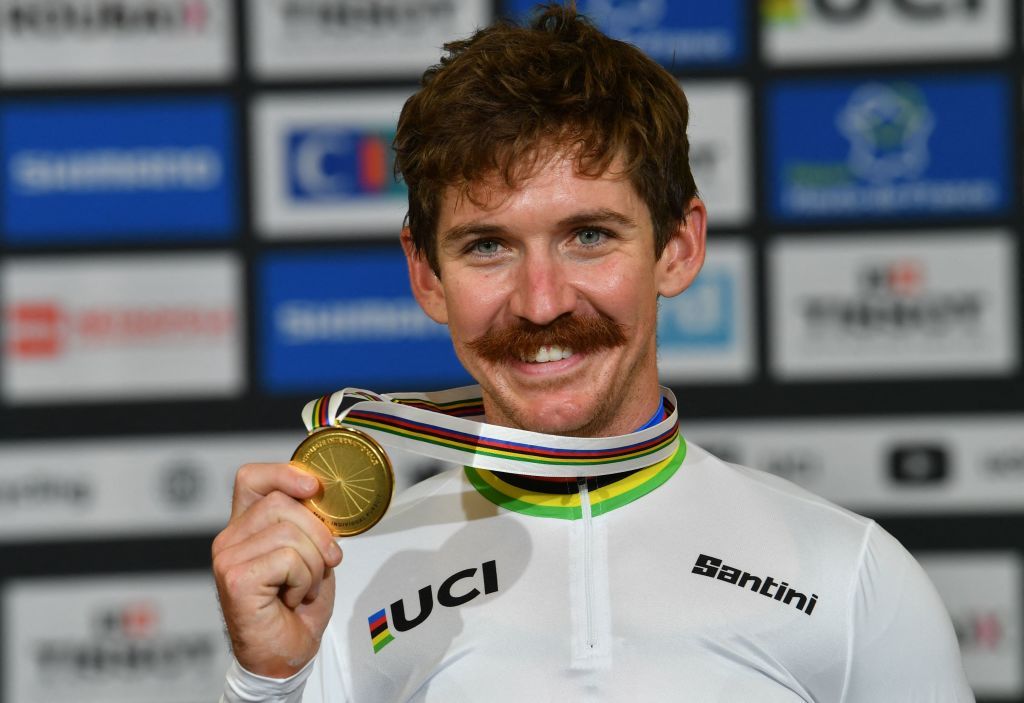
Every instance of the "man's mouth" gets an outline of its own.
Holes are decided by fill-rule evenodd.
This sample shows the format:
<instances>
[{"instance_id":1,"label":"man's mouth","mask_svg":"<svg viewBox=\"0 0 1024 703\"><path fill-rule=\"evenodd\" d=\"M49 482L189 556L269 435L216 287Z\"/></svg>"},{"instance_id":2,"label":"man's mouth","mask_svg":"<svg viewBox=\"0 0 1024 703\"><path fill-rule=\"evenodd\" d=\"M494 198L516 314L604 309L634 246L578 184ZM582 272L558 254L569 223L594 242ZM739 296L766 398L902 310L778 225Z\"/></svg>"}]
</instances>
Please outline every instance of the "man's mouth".
<instances>
[{"instance_id":1,"label":"man's mouth","mask_svg":"<svg viewBox=\"0 0 1024 703\"><path fill-rule=\"evenodd\" d=\"M519 360L525 363L544 363L566 359L570 358L574 353L571 348L552 345L550 346L540 346L535 352L529 353L519 352Z\"/></svg>"}]
</instances>

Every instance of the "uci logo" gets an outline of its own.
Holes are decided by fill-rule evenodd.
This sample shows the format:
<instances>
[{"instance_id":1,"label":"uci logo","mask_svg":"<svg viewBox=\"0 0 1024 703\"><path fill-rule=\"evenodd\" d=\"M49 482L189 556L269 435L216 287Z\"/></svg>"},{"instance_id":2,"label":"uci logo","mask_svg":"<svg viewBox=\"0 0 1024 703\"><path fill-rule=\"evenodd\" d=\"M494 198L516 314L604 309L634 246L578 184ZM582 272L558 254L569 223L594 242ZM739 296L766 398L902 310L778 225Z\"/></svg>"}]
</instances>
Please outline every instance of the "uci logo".
<instances>
[{"instance_id":1,"label":"uci logo","mask_svg":"<svg viewBox=\"0 0 1024 703\"><path fill-rule=\"evenodd\" d=\"M922 20L943 18L953 11L960 10L969 14L975 14L980 11L982 0L884 0L890 4L897 13L911 19ZM834 21L851 21L863 18L877 4L876 0L813 0L813 5L821 16Z\"/></svg>"},{"instance_id":2,"label":"uci logo","mask_svg":"<svg viewBox=\"0 0 1024 703\"><path fill-rule=\"evenodd\" d=\"M368 621L371 641L375 654L395 638L391 635L387 610L391 616L390 622L396 631L403 632L410 630L425 622L432 612L435 601L433 587L428 585L418 589L418 608L415 615L410 617L403 598L391 603L388 609L382 609L369 616ZM453 574L443 581L437 589L436 602L443 607L457 607L473 600L482 593L489 594L498 591L496 562L492 560L481 564L481 577L477 578L477 568L464 569Z\"/></svg>"}]
</instances>

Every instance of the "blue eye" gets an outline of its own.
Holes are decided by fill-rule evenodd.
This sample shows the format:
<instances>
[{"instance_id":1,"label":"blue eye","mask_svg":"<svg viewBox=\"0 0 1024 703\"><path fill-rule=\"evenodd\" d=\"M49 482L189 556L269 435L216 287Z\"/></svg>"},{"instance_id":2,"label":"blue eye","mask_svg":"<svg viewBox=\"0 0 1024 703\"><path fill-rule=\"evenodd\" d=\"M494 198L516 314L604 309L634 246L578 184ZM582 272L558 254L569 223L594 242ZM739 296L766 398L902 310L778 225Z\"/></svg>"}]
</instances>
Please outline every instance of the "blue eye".
<instances>
[{"instance_id":1,"label":"blue eye","mask_svg":"<svg viewBox=\"0 0 1024 703\"><path fill-rule=\"evenodd\" d=\"M472 252L488 256L497 254L500 250L500 246L498 242L494 240L479 240L481 241L474 242L471 247Z\"/></svg>"},{"instance_id":2,"label":"blue eye","mask_svg":"<svg viewBox=\"0 0 1024 703\"><path fill-rule=\"evenodd\" d=\"M585 246L593 246L601 243L604 239L606 235L604 231L597 229L589 228L580 230L577 232L576 236L579 243Z\"/></svg>"}]
</instances>

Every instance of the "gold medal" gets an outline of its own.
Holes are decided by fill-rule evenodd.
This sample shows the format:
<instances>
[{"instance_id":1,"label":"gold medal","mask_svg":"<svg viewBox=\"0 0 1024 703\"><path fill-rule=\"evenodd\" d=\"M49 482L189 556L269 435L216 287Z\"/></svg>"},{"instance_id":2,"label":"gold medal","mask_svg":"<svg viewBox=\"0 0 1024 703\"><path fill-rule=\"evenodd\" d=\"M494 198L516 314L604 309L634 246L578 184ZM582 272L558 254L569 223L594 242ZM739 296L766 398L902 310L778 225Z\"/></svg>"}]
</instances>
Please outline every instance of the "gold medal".
<instances>
[{"instance_id":1,"label":"gold medal","mask_svg":"<svg viewBox=\"0 0 1024 703\"><path fill-rule=\"evenodd\" d=\"M321 489L317 495L303 502L336 536L352 536L368 530L382 518L390 503L394 488L394 474L389 458L379 443L361 431L345 427L329 427L312 433L298 446L291 459L292 463L314 475L320 481Z\"/></svg>"}]
</instances>

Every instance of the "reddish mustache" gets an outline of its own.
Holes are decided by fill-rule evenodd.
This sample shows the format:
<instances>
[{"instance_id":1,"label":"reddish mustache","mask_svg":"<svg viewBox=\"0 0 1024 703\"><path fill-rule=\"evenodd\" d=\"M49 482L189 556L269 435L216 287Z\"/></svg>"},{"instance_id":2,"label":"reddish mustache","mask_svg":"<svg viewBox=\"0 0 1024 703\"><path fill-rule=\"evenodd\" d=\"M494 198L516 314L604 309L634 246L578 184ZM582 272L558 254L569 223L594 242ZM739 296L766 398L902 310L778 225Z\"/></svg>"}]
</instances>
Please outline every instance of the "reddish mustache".
<instances>
[{"instance_id":1,"label":"reddish mustache","mask_svg":"<svg viewBox=\"0 0 1024 703\"><path fill-rule=\"evenodd\" d=\"M513 358L517 359L533 355L540 346L555 346L572 349L574 353L586 353L626 344L626 337L621 325L604 316L593 315L584 317L574 316L561 317L547 325L538 325L524 320L516 325L490 331L468 343L469 348L485 359L498 362Z\"/></svg>"}]
</instances>

